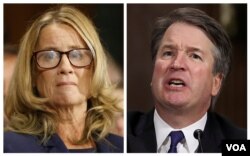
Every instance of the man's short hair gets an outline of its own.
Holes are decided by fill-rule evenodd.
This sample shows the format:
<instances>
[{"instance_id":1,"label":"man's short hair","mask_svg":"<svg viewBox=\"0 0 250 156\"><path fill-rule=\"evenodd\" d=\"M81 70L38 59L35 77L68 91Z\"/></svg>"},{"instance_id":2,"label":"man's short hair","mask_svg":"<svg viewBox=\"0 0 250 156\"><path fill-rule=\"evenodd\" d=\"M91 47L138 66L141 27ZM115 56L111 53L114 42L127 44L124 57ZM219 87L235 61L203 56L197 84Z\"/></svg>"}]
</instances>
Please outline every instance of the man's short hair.
<instances>
[{"instance_id":1,"label":"man's short hair","mask_svg":"<svg viewBox=\"0 0 250 156\"><path fill-rule=\"evenodd\" d=\"M152 60L154 61L162 39L167 29L174 23L178 22L182 22L190 24L199 28L204 32L211 41L214 44L215 48L213 51L214 61L213 74L220 73L223 75L223 79L225 79L228 74L229 70L230 72L230 68L232 53L231 49L232 49L231 43L227 34L219 23L214 19L210 17L204 12L200 10L192 8L181 8L174 10L167 15L158 19L154 28L151 41L151 50Z\"/></svg>"}]
</instances>

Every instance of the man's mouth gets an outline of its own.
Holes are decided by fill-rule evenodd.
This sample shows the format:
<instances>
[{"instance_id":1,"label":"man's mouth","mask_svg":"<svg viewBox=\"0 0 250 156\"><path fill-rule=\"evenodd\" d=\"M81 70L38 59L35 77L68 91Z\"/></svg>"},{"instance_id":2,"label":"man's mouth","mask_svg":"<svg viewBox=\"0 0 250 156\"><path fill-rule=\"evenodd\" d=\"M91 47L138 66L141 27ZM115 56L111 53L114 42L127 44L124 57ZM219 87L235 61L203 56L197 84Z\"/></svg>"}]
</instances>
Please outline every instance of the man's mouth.
<instances>
[{"instance_id":1,"label":"man's mouth","mask_svg":"<svg viewBox=\"0 0 250 156\"><path fill-rule=\"evenodd\" d=\"M170 85L168 86L177 87L184 87L185 86L185 82L179 79L174 79L170 80L168 84Z\"/></svg>"}]
</instances>

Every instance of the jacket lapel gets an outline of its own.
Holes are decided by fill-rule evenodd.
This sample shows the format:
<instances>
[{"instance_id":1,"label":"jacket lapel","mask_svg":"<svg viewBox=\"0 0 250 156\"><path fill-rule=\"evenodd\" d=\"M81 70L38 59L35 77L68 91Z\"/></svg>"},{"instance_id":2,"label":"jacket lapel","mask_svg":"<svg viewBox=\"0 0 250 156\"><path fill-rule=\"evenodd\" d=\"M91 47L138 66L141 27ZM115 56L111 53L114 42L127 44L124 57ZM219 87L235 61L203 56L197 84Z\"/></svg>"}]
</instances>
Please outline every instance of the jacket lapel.
<instances>
[{"instance_id":1,"label":"jacket lapel","mask_svg":"<svg viewBox=\"0 0 250 156\"><path fill-rule=\"evenodd\" d=\"M149 114L143 115L140 119L139 123L137 126L135 130L135 136L128 136L130 141L130 143L128 143L129 148L132 149L136 149L131 151L133 151L150 153L156 153L157 149L156 142L155 127L154 129L153 116L154 112L153 110L148 113Z\"/></svg>"},{"instance_id":2,"label":"jacket lapel","mask_svg":"<svg viewBox=\"0 0 250 156\"><path fill-rule=\"evenodd\" d=\"M204 130L203 135L201 139L201 143L203 148L203 152L206 153L208 153L212 151L215 153L221 152L221 140L223 140L225 138L223 134L219 124L212 112L208 113L208 117L206 125ZM201 152L199 149L198 152Z\"/></svg>"},{"instance_id":3,"label":"jacket lapel","mask_svg":"<svg viewBox=\"0 0 250 156\"><path fill-rule=\"evenodd\" d=\"M63 142L57 134L54 134L54 136L53 134L49 140L45 146L44 144L44 148L45 148L47 152L52 153L68 153L68 150Z\"/></svg>"}]
</instances>

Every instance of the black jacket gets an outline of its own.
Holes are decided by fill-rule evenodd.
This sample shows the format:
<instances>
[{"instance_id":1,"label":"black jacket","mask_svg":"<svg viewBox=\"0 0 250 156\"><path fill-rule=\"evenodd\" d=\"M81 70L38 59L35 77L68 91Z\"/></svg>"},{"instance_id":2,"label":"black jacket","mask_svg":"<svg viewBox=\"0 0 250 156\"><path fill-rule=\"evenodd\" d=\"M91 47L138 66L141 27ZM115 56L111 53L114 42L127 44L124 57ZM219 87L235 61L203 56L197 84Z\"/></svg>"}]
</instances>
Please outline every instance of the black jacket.
<instances>
[{"instance_id":1,"label":"black jacket","mask_svg":"<svg viewBox=\"0 0 250 156\"><path fill-rule=\"evenodd\" d=\"M148 113L132 112L128 113L127 118L128 116L127 123L127 153L157 153L157 146L155 130L153 119L154 110ZM225 139L226 140L247 139L247 132L245 129L241 129L236 127L231 123L222 117L215 113L209 112L206 125L201 139L201 143L203 148L204 153L221 153L221 141ZM199 149L198 152L202 152Z\"/></svg>"}]
</instances>

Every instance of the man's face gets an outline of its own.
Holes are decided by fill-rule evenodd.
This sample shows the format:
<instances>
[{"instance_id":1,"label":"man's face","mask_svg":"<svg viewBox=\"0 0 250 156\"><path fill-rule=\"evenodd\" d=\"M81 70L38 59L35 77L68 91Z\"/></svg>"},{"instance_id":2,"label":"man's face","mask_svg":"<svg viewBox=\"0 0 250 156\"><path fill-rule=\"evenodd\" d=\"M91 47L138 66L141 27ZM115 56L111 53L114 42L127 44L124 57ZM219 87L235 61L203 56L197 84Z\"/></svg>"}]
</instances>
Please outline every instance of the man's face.
<instances>
[{"instance_id":1,"label":"man's face","mask_svg":"<svg viewBox=\"0 0 250 156\"><path fill-rule=\"evenodd\" d=\"M214 61L213 54L214 45L205 34L202 30L197 27L184 23L177 22L171 25L166 31L161 42L156 56L154 70L152 80L152 90L156 103L156 107L165 108L172 108L188 110L206 111L210 105L211 97L216 95L219 91L222 78L220 74L212 74Z\"/></svg>"}]
</instances>

